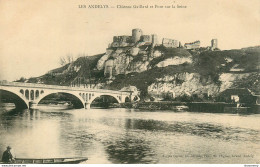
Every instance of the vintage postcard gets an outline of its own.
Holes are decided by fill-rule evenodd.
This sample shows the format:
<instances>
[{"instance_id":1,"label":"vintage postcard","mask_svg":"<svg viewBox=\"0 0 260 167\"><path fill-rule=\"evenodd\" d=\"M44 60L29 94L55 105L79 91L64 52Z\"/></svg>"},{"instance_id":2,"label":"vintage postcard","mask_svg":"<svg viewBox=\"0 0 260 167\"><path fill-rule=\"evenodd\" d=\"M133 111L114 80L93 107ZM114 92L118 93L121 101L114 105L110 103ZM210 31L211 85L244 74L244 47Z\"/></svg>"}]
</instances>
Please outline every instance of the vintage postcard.
<instances>
[{"instance_id":1,"label":"vintage postcard","mask_svg":"<svg viewBox=\"0 0 260 167\"><path fill-rule=\"evenodd\" d=\"M254 0L195 0L35 0L0 0L0 7L0 155L1 164L176 164L238 164L259 166L260 161L260 73L260 0Z\"/></svg>"}]
</instances>

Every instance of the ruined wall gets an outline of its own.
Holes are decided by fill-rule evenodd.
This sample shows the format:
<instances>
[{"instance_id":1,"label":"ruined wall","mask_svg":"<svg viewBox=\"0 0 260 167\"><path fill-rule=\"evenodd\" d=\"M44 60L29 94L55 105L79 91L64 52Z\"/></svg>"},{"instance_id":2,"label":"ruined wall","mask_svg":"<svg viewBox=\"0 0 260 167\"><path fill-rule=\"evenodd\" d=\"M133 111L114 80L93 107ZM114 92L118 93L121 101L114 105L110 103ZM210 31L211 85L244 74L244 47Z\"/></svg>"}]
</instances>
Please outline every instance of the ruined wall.
<instances>
[{"instance_id":1,"label":"ruined wall","mask_svg":"<svg viewBox=\"0 0 260 167\"><path fill-rule=\"evenodd\" d=\"M142 35L141 37L141 41L144 42L148 42L152 43L152 39L150 35Z\"/></svg>"},{"instance_id":2,"label":"ruined wall","mask_svg":"<svg viewBox=\"0 0 260 167\"><path fill-rule=\"evenodd\" d=\"M122 35L124 36L114 36L113 38L113 42L107 46L109 47L108 48L126 47L130 47L140 45L150 45L154 46L158 44L157 34L147 35L143 35L143 31L140 29L132 29L132 36ZM139 43L136 42L140 41L139 42Z\"/></svg>"},{"instance_id":3,"label":"ruined wall","mask_svg":"<svg viewBox=\"0 0 260 167\"><path fill-rule=\"evenodd\" d=\"M185 43L184 46L186 49L196 49L200 48L200 41L194 41L196 42L189 43Z\"/></svg>"},{"instance_id":4,"label":"ruined wall","mask_svg":"<svg viewBox=\"0 0 260 167\"><path fill-rule=\"evenodd\" d=\"M216 39L212 39L211 42L211 49L213 50L217 48L218 48L218 40Z\"/></svg>"},{"instance_id":5,"label":"ruined wall","mask_svg":"<svg viewBox=\"0 0 260 167\"><path fill-rule=\"evenodd\" d=\"M171 48L175 48L179 47L179 41L177 40L165 38L163 38L162 43L163 46Z\"/></svg>"},{"instance_id":6,"label":"ruined wall","mask_svg":"<svg viewBox=\"0 0 260 167\"><path fill-rule=\"evenodd\" d=\"M113 38L113 42L124 42L131 43L132 41L132 37L130 36L114 36Z\"/></svg>"},{"instance_id":7,"label":"ruined wall","mask_svg":"<svg viewBox=\"0 0 260 167\"><path fill-rule=\"evenodd\" d=\"M108 47L122 47L131 46L132 41L132 37L130 36L114 36L113 39L113 43Z\"/></svg>"}]
</instances>

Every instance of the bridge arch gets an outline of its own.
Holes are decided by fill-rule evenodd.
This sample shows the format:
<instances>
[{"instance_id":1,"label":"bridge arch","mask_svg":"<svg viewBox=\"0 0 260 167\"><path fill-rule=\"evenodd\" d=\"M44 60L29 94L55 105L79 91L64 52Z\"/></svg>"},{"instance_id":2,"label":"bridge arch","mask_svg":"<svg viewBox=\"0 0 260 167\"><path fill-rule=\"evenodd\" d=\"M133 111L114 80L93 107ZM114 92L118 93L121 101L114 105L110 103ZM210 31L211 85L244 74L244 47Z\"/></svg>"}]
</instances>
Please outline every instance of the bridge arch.
<instances>
[{"instance_id":1,"label":"bridge arch","mask_svg":"<svg viewBox=\"0 0 260 167\"><path fill-rule=\"evenodd\" d=\"M71 96L72 97L74 98L72 99L71 100L71 101L75 108L83 108L85 107L85 103L83 99L75 93L75 94L69 92L63 91L65 92L61 91L56 91L58 92L48 92L48 93L46 92L39 97L39 98L35 100L35 103L38 105L40 102L42 100L48 96L54 94L58 93L62 94L66 94Z\"/></svg>"},{"instance_id":2,"label":"bridge arch","mask_svg":"<svg viewBox=\"0 0 260 167\"><path fill-rule=\"evenodd\" d=\"M93 97L92 95L90 100L88 100L87 104L88 102L88 107L86 108L90 108L91 105L94 100L97 100L95 99L102 97L100 96L105 96L112 97L119 103L121 103L121 99L119 98L122 98L118 95L103 93L105 94L101 93L103 94L99 94L95 93Z\"/></svg>"},{"instance_id":3,"label":"bridge arch","mask_svg":"<svg viewBox=\"0 0 260 167\"><path fill-rule=\"evenodd\" d=\"M12 91L12 90L1 87L0 88L0 93L1 91L0 95L2 94L6 94L6 95L11 97L11 100L14 100L9 102L13 102L15 104L16 108L25 109L29 108L29 101L19 92ZM0 98L2 98L1 96Z\"/></svg>"}]
</instances>

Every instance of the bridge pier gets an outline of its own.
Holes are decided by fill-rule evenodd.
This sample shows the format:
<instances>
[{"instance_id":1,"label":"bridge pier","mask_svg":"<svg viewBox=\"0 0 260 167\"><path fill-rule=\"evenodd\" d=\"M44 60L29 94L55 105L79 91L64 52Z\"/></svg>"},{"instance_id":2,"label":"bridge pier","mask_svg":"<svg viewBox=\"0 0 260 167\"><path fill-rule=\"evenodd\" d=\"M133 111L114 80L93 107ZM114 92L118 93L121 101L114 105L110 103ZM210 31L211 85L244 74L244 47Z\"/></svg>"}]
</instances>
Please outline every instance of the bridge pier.
<instances>
[{"instance_id":1,"label":"bridge pier","mask_svg":"<svg viewBox=\"0 0 260 167\"><path fill-rule=\"evenodd\" d=\"M86 101L85 105L85 109L90 109L90 103L87 103Z\"/></svg>"},{"instance_id":2,"label":"bridge pier","mask_svg":"<svg viewBox=\"0 0 260 167\"><path fill-rule=\"evenodd\" d=\"M28 104L28 108L31 109L35 108L36 105L37 107L37 105L34 101L30 101Z\"/></svg>"}]
</instances>

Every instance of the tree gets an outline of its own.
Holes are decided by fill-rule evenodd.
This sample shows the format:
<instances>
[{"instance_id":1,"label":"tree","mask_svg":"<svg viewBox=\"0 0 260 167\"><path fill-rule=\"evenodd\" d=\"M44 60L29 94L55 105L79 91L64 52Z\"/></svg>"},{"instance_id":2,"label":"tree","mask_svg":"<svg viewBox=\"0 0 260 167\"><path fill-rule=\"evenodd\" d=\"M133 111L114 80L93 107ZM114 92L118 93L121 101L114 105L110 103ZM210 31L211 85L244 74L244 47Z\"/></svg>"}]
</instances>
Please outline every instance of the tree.
<instances>
[{"instance_id":1,"label":"tree","mask_svg":"<svg viewBox=\"0 0 260 167\"><path fill-rule=\"evenodd\" d=\"M60 57L60 65L63 66L67 64L67 62L65 58L66 57Z\"/></svg>"},{"instance_id":2,"label":"tree","mask_svg":"<svg viewBox=\"0 0 260 167\"><path fill-rule=\"evenodd\" d=\"M17 82L25 82L27 79L24 77L19 78L21 79L14 81Z\"/></svg>"},{"instance_id":3,"label":"tree","mask_svg":"<svg viewBox=\"0 0 260 167\"><path fill-rule=\"evenodd\" d=\"M69 53L70 54L65 55L67 56L60 57L60 65L63 66L70 63L74 62L74 56L73 55Z\"/></svg>"}]
</instances>

